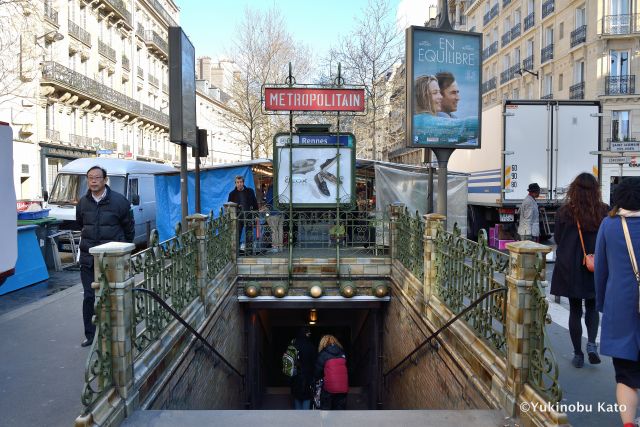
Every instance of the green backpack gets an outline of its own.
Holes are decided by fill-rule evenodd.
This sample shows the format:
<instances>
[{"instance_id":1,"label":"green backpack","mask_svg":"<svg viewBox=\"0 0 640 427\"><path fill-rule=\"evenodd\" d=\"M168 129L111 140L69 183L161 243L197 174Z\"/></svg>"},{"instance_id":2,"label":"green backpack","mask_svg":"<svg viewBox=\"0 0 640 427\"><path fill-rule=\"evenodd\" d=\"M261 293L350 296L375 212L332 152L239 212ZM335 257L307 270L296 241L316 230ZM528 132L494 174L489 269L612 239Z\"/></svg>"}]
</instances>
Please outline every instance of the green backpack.
<instances>
[{"instance_id":1,"label":"green backpack","mask_svg":"<svg viewBox=\"0 0 640 427\"><path fill-rule=\"evenodd\" d=\"M298 350L295 346L295 339L293 339L288 346L282 357L283 372L286 376L291 377L295 376L297 372L298 359L299 357Z\"/></svg>"}]
</instances>

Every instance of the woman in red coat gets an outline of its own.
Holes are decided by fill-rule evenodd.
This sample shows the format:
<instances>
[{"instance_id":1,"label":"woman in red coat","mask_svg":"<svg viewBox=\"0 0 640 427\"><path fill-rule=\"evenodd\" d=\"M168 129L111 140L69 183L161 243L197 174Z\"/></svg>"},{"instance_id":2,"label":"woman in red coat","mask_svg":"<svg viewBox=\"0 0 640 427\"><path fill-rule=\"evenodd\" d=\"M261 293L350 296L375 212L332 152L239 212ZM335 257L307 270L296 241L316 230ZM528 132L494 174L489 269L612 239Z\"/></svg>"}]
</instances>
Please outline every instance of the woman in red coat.
<instances>
[{"instance_id":1,"label":"woman in red coat","mask_svg":"<svg viewBox=\"0 0 640 427\"><path fill-rule=\"evenodd\" d=\"M323 384L320 399L322 410L342 410L346 409L346 401L348 390L348 376L346 364L346 358L342 347L338 340L332 335L326 335L321 338L318 350L319 352L315 367L315 379L323 379Z\"/></svg>"}]
</instances>

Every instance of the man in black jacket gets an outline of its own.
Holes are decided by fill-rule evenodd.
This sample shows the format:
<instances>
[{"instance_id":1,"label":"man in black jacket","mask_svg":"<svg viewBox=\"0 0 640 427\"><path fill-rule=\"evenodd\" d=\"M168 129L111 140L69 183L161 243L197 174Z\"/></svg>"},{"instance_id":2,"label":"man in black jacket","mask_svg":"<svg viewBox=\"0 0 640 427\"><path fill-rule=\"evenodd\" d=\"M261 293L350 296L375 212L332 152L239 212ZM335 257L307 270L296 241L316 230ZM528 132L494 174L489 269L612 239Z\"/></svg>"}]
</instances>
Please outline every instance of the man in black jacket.
<instances>
[{"instance_id":1,"label":"man in black jacket","mask_svg":"<svg viewBox=\"0 0 640 427\"><path fill-rule=\"evenodd\" d=\"M95 292L91 285L94 279L94 258L89 252L89 248L113 241L124 242L132 242L134 238L134 219L129 201L122 195L113 191L106 185L107 171L99 166L94 166L87 171L88 192L79 201L76 210L76 220L81 229L80 256L80 263L81 279L84 291L83 306L83 315L85 339L81 344L82 348L92 344L95 332L95 325L91 322L94 314Z\"/></svg>"},{"instance_id":2,"label":"man in black jacket","mask_svg":"<svg viewBox=\"0 0 640 427\"><path fill-rule=\"evenodd\" d=\"M248 212L258 210L258 203L253 189L244 186L244 177L240 175L235 177L235 188L228 194L228 202L233 202L238 204L239 213L238 217L239 223L238 232L239 244L244 229L246 230L245 235L245 246L248 252L250 250L253 236L253 226L252 222L254 219Z\"/></svg>"}]
</instances>

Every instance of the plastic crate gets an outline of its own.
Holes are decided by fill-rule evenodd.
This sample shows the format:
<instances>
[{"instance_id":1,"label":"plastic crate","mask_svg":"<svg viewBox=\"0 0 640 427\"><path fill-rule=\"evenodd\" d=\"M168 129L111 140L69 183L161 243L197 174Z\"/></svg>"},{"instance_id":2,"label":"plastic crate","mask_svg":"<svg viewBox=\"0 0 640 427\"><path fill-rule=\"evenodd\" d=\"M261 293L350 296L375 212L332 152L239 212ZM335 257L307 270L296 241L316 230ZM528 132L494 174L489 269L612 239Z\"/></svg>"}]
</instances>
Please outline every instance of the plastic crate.
<instances>
[{"instance_id":1,"label":"plastic crate","mask_svg":"<svg viewBox=\"0 0 640 427\"><path fill-rule=\"evenodd\" d=\"M18 219L21 220L32 220L44 218L49 216L49 213L50 209L43 209L43 210L31 212L18 212Z\"/></svg>"}]
</instances>

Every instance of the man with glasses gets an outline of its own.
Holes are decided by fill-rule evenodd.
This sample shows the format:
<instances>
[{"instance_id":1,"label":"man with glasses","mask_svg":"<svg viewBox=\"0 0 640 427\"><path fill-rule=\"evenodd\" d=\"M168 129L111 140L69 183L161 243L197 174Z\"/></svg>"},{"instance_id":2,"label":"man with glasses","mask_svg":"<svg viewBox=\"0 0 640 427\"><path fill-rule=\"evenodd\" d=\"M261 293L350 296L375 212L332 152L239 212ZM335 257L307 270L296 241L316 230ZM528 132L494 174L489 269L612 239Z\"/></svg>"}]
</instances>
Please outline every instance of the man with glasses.
<instances>
[{"instance_id":1,"label":"man with glasses","mask_svg":"<svg viewBox=\"0 0 640 427\"><path fill-rule=\"evenodd\" d=\"M81 229L80 256L80 263L81 279L84 291L83 306L83 315L85 339L81 344L82 348L92 344L95 332L95 326L92 322L94 311L95 293L91 285L94 280L94 258L89 252L89 248L113 241L122 242L132 242L134 238L134 219L129 201L122 195L112 190L107 184L107 171L99 166L93 166L87 172L88 191L79 201L76 210L76 220Z\"/></svg>"}]
</instances>

